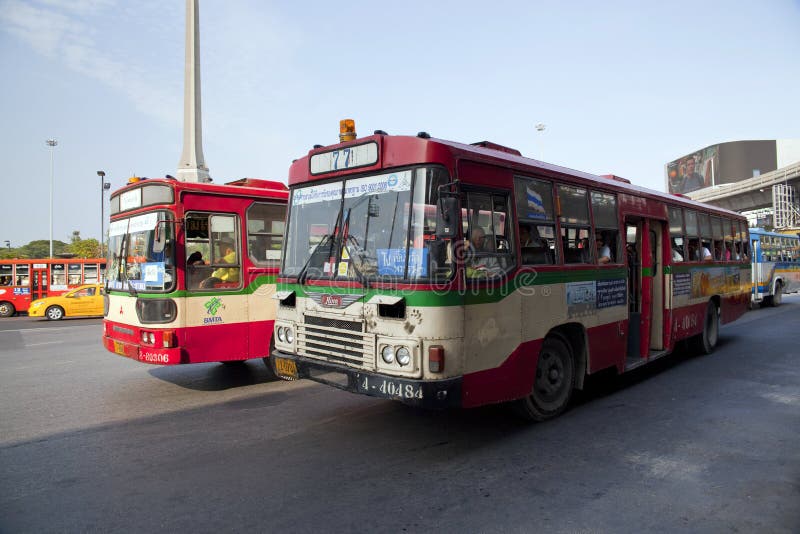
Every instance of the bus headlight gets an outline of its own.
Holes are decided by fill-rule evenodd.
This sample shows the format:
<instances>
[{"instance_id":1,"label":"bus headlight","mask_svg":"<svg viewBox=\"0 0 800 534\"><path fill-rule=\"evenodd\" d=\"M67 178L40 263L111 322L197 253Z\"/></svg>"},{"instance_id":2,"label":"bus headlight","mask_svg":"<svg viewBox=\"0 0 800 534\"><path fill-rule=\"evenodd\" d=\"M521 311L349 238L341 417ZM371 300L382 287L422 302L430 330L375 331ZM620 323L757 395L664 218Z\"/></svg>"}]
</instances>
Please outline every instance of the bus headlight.
<instances>
[{"instance_id":1,"label":"bus headlight","mask_svg":"<svg viewBox=\"0 0 800 534\"><path fill-rule=\"evenodd\" d=\"M394 362L395 358L395 351L393 347L389 345L385 345L381 351L381 357L385 363L390 364Z\"/></svg>"},{"instance_id":2,"label":"bus headlight","mask_svg":"<svg viewBox=\"0 0 800 534\"><path fill-rule=\"evenodd\" d=\"M395 353L396 355L397 363L401 366L405 366L409 364L411 360L411 356L410 352L408 348L403 346L398 348Z\"/></svg>"},{"instance_id":3,"label":"bus headlight","mask_svg":"<svg viewBox=\"0 0 800 534\"><path fill-rule=\"evenodd\" d=\"M276 334L279 341L283 343L284 342L286 342L286 340L283 327L278 327L276 330Z\"/></svg>"},{"instance_id":4,"label":"bus headlight","mask_svg":"<svg viewBox=\"0 0 800 534\"><path fill-rule=\"evenodd\" d=\"M294 336L293 331L291 327L286 327L284 330L285 340L286 338L286 343L292 344L294 340Z\"/></svg>"}]
</instances>

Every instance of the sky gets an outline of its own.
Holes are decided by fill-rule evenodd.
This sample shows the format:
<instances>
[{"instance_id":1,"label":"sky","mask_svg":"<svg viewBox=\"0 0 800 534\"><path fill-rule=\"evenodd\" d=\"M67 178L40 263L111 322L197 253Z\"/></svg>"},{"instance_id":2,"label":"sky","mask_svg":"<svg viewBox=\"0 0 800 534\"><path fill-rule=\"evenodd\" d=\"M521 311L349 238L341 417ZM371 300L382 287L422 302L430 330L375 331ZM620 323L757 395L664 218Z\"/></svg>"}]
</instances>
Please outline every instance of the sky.
<instances>
[{"instance_id":1,"label":"sky","mask_svg":"<svg viewBox=\"0 0 800 534\"><path fill-rule=\"evenodd\" d=\"M315 145L338 143L338 120L354 118L359 136L381 129L391 134L412 135L424 130L434 137L468 143L485 140L520 149L523 155L590 173L619 175L646 187L664 190L664 164L707 145L736 140L800 138L800 67L800 0L726 1L483 1L463 0L383 2L347 1L199 0L204 155L215 184L248 177L285 181L290 163ZM100 237L100 169L115 191L132 175L154 177L175 174L182 150L185 2L180 0L0 0L0 159L6 168L1 177L3 215L0 219L0 245L18 246L50 236L51 155L53 184L53 239L67 241L75 229L84 238ZM108 193L103 211L108 229ZM47 138L59 141L53 149L46 145Z\"/></svg>"}]
</instances>

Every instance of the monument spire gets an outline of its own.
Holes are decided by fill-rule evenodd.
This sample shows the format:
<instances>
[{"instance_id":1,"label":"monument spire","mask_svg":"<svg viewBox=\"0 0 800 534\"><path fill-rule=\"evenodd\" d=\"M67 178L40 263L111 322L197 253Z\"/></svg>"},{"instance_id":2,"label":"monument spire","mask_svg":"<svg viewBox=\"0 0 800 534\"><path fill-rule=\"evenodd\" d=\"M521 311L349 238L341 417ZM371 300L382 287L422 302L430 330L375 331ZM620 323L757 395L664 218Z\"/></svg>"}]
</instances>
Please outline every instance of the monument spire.
<instances>
[{"instance_id":1,"label":"monument spire","mask_svg":"<svg viewBox=\"0 0 800 534\"><path fill-rule=\"evenodd\" d=\"M202 148L201 93L199 43L199 0L186 0L186 31L184 109L183 149L177 172L177 180L189 182L210 182L211 180L205 161Z\"/></svg>"}]
</instances>

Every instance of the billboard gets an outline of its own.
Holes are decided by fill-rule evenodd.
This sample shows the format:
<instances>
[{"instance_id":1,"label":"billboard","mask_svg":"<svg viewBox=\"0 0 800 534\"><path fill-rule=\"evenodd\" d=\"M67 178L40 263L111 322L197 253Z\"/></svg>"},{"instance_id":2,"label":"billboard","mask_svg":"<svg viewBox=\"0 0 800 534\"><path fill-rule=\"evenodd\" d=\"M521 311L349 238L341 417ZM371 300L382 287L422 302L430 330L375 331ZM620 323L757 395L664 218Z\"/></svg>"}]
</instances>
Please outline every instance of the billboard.
<instances>
[{"instance_id":1,"label":"billboard","mask_svg":"<svg viewBox=\"0 0 800 534\"><path fill-rule=\"evenodd\" d=\"M680 193L684 194L692 191L713 185L716 172L719 168L719 145L712 145L667 164L668 189L669 193Z\"/></svg>"},{"instance_id":2,"label":"billboard","mask_svg":"<svg viewBox=\"0 0 800 534\"><path fill-rule=\"evenodd\" d=\"M666 188L668 192L685 194L703 188L726 183L733 183L775 170L778 166L778 157L775 140L766 141L754 140L752 141L736 141L712 145L669 162L666 166Z\"/></svg>"}]
</instances>

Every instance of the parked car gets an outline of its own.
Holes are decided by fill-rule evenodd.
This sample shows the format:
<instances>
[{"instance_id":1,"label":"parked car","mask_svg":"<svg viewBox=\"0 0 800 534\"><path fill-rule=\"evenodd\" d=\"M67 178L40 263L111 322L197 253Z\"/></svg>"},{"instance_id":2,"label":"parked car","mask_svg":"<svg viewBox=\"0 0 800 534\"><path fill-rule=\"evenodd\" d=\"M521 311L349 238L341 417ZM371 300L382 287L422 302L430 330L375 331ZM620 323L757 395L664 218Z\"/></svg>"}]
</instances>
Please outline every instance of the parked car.
<instances>
[{"instance_id":1,"label":"parked car","mask_svg":"<svg viewBox=\"0 0 800 534\"><path fill-rule=\"evenodd\" d=\"M102 284L87 284L58 296L47 297L33 301L28 310L28 316L33 317L45 317L49 320L59 320L65 317L86 316L103 316L103 301L104 289Z\"/></svg>"}]
</instances>

